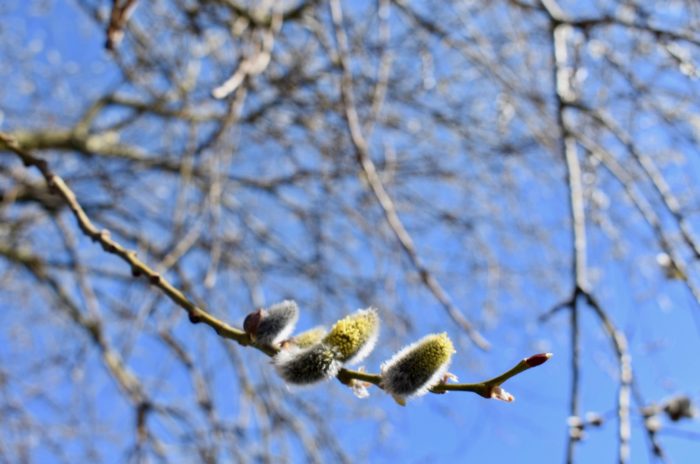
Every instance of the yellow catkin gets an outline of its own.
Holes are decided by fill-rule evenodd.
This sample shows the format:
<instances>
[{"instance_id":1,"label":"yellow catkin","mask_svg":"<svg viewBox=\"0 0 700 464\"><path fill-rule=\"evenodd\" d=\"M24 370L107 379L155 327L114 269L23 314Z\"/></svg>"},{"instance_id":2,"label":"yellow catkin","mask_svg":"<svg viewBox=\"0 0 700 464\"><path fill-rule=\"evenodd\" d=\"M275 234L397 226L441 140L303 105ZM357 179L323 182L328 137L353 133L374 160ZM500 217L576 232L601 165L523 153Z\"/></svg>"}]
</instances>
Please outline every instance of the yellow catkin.
<instances>
[{"instance_id":1,"label":"yellow catkin","mask_svg":"<svg viewBox=\"0 0 700 464\"><path fill-rule=\"evenodd\" d=\"M451 356L455 351L452 343L446 333L440 333L424 339L422 343L415 347L411 355L411 361L415 369L426 372L430 372L436 370L450 360Z\"/></svg>"},{"instance_id":2,"label":"yellow catkin","mask_svg":"<svg viewBox=\"0 0 700 464\"><path fill-rule=\"evenodd\" d=\"M455 349L446 333L429 335L399 351L389 360L382 364L382 386L387 392L393 394L397 398L401 398L425 394L431 388L439 383L446 372Z\"/></svg>"},{"instance_id":3,"label":"yellow catkin","mask_svg":"<svg viewBox=\"0 0 700 464\"><path fill-rule=\"evenodd\" d=\"M360 310L338 321L337 321L323 341L326 344L332 347L337 352L336 359L343 362L358 361L367 356L373 348L377 338L379 327L379 317L375 309L369 308L370 309Z\"/></svg>"},{"instance_id":4,"label":"yellow catkin","mask_svg":"<svg viewBox=\"0 0 700 464\"><path fill-rule=\"evenodd\" d=\"M307 348L321 341L328 331L323 327L319 326L308 330L301 333L297 335L293 338L293 342L297 347L302 348Z\"/></svg>"}]
</instances>

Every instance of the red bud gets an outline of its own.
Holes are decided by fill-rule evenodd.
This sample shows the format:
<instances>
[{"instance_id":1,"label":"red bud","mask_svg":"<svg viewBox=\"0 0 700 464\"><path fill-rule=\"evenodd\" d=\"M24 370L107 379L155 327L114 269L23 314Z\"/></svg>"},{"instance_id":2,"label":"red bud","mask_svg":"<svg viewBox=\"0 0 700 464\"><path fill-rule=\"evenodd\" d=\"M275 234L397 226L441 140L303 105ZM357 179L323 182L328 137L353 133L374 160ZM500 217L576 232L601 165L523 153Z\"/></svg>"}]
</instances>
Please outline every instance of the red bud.
<instances>
[{"instance_id":1,"label":"red bud","mask_svg":"<svg viewBox=\"0 0 700 464\"><path fill-rule=\"evenodd\" d=\"M533 367L541 365L547 361L553 356L552 353L539 353L541 354L536 354L529 357L524 360L525 364L529 367Z\"/></svg>"}]
</instances>

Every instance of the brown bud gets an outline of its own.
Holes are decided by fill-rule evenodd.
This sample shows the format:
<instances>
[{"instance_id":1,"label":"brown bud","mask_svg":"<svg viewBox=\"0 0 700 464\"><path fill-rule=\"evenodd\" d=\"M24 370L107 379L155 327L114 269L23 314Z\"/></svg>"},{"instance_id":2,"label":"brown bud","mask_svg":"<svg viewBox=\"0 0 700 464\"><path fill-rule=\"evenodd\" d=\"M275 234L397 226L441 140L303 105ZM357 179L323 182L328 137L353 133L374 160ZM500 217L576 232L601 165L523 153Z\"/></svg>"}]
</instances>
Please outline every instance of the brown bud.
<instances>
[{"instance_id":1,"label":"brown bud","mask_svg":"<svg viewBox=\"0 0 700 464\"><path fill-rule=\"evenodd\" d=\"M244 321L243 327L245 332L247 333L252 340L254 340L260 323L265 316L263 309L260 308L255 311L247 315Z\"/></svg>"},{"instance_id":2,"label":"brown bud","mask_svg":"<svg viewBox=\"0 0 700 464\"><path fill-rule=\"evenodd\" d=\"M546 362L553 356L552 353L540 353L531 356L525 359L524 361L528 367L535 367L540 365Z\"/></svg>"}]
</instances>

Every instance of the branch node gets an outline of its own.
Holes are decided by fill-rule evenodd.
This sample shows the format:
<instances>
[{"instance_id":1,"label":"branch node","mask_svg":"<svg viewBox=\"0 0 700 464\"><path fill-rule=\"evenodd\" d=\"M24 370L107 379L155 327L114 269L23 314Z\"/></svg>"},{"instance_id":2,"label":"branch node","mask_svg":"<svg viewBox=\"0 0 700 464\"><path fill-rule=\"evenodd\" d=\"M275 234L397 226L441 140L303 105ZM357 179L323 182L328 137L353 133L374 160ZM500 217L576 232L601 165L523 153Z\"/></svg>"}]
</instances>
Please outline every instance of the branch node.
<instances>
[{"instance_id":1,"label":"branch node","mask_svg":"<svg viewBox=\"0 0 700 464\"><path fill-rule=\"evenodd\" d=\"M59 191L56 184L56 177L53 173L48 177L47 182L47 184L49 189L52 194L57 194L60 192ZM24 164L27 165L27 163L25 160Z\"/></svg>"},{"instance_id":2,"label":"branch node","mask_svg":"<svg viewBox=\"0 0 700 464\"><path fill-rule=\"evenodd\" d=\"M41 159L37 159L34 163L36 166L42 173L47 171L48 169L48 164L45 160Z\"/></svg>"}]
</instances>

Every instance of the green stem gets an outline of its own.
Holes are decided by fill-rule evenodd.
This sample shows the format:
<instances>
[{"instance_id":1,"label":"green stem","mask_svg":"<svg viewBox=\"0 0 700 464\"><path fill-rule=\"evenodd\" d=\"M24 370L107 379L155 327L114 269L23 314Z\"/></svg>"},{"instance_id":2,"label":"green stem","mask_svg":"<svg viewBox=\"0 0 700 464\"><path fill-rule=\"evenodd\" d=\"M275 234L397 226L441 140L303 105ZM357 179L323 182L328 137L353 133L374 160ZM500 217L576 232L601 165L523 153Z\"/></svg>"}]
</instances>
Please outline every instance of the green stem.
<instances>
[{"instance_id":1,"label":"green stem","mask_svg":"<svg viewBox=\"0 0 700 464\"><path fill-rule=\"evenodd\" d=\"M479 383L463 384L442 384L435 386L430 390L434 393L444 393L448 391L467 391L476 393L486 398L491 398L495 387L498 387L511 378L531 368L542 364L552 357L551 353L541 353L523 359L517 364L507 371L491 379Z\"/></svg>"},{"instance_id":2,"label":"green stem","mask_svg":"<svg viewBox=\"0 0 700 464\"><path fill-rule=\"evenodd\" d=\"M445 383L433 387L430 391L436 394L443 394L449 391L461 391L472 392L486 398L491 398L493 393L494 388L501 385L511 378L527 370L537 366L545 362L551 357L551 353L544 353L525 358L509 370L491 379L476 383L449 384ZM354 380L369 383L381 388L381 376L378 374L374 374L346 369L341 369L337 377L340 382L347 385Z\"/></svg>"}]
</instances>

